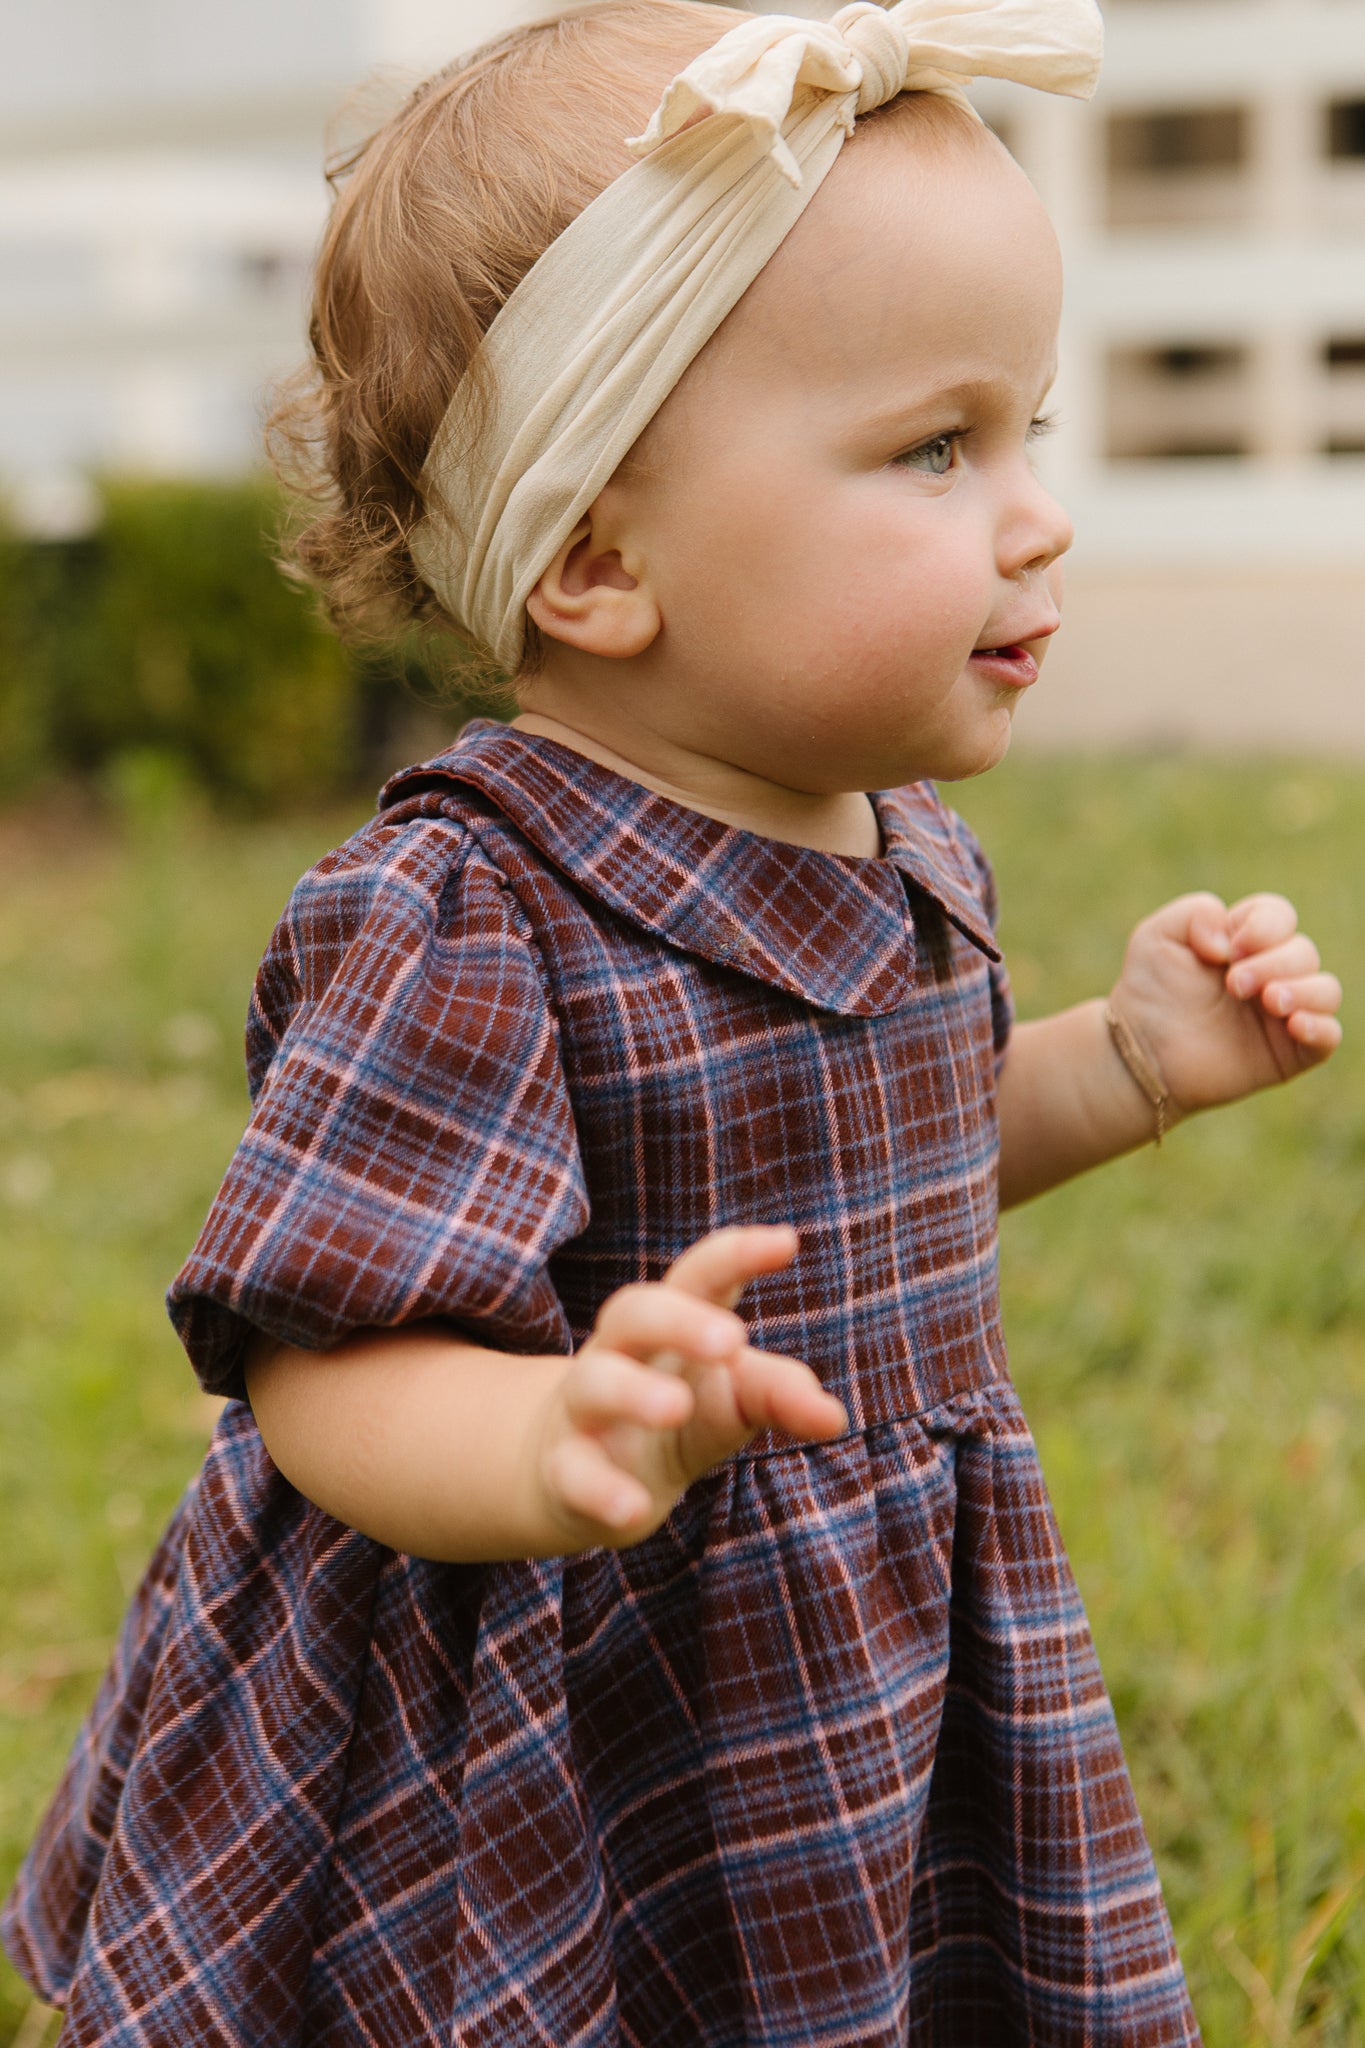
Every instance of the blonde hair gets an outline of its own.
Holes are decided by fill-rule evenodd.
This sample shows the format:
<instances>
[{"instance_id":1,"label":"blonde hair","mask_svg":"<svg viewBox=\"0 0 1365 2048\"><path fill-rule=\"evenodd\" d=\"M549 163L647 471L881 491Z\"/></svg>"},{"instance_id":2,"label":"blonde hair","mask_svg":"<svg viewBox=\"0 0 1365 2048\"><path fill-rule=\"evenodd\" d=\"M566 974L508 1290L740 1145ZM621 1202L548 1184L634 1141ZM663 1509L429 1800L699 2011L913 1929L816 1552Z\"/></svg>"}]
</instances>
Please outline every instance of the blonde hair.
<instances>
[{"instance_id":1,"label":"blonde hair","mask_svg":"<svg viewBox=\"0 0 1365 2048\"><path fill-rule=\"evenodd\" d=\"M281 389L267 425L267 444L280 477L315 513L285 548L286 570L319 591L336 626L351 640L385 640L413 624L451 625L410 559L408 537L426 511L420 471L456 387L474 369L480 339L504 302L553 240L631 161L622 138L642 128L668 79L720 36L735 17L700 0L599 0L571 14L514 31L428 80L375 134L327 171L334 202L317 263L310 328L311 361Z\"/></svg>"},{"instance_id":2,"label":"blonde hair","mask_svg":"<svg viewBox=\"0 0 1365 2048\"><path fill-rule=\"evenodd\" d=\"M489 393L480 389L478 345L498 311L549 245L632 161L623 139L644 127L668 80L744 15L703 0L595 0L568 14L515 30L431 78L367 140L327 170L334 202L317 264L310 329L311 361L280 390L266 438L278 475L309 512L283 551L285 572L316 589L336 627L351 641L384 641L420 625L451 632L466 682L494 677L420 576L408 540L427 510L421 470L458 385L467 404L462 423L472 442ZM934 94L916 92L889 103L871 121L898 109L927 119L929 134L978 125ZM537 667L541 644L532 628L523 673Z\"/></svg>"}]
</instances>

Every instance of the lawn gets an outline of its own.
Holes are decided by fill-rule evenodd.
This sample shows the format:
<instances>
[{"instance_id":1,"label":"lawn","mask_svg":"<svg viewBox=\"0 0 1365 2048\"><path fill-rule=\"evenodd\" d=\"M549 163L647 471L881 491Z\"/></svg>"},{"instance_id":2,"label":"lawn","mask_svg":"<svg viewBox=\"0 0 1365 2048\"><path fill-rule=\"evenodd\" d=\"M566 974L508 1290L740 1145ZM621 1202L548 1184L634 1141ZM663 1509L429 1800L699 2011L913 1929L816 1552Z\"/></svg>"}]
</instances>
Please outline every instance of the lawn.
<instances>
[{"instance_id":1,"label":"lawn","mask_svg":"<svg viewBox=\"0 0 1365 2048\"><path fill-rule=\"evenodd\" d=\"M1006 1219L1005 1300L1013 1357L1101 1649L1210 2048L1365 2043L1365 1059L1351 1043L1330 1071L1178 1131L1169 1143ZM195 1232L245 1114L239 1028L252 968L292 879L359 814L250 825L215 822L149 772L128 776L117 816L74 800L0 824L0 1369L6 1420L0 1459L0 1885L7 1882L62 1761L143 1558L199 1455L211 1419L161 1315L160 1294ZM1322 764L1216 764L1179 757L1094 763L1020 758L958 797L996 857L1020 1011L1033 1015L1108 986L1130 922L1164 897L1195 886L1286 889L1346 981L1351 1015L1365 998L1365 771ZM54 2037L12 1974L0 1971L0 2042L34 2048Z\"/></svg>"}]
</instances>

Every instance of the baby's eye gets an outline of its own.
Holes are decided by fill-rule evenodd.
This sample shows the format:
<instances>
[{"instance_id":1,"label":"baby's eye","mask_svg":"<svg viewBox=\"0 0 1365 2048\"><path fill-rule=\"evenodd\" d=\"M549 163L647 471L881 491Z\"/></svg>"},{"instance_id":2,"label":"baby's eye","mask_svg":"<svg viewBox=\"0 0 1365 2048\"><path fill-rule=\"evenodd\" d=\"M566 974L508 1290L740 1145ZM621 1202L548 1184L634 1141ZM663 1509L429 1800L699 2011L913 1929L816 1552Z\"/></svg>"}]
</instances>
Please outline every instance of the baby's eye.
<instances>
[{"instance_id":1,"label":"baby's eye","mask_svg":"<svg viewBox=\"0 0 1365 2048\"><path fill-rule=\"evenodd\" d=\"M1026 437L1027 441L1034 442L1053 432L1059 423L1056 413L1034 417L1027 430Z\"/></svg>"},{"instance_id":2,"label":"baby's eye","mask_svg":"<svg viewBox=\"0 0 1365 2048\"><path fill-rule=\"evenodd\" d=\"M946 475L953 468L957 445L961 437L960 433L950 432L937 435L895 458L895 465L931 475Z\"/></svg>"}]
</instances>

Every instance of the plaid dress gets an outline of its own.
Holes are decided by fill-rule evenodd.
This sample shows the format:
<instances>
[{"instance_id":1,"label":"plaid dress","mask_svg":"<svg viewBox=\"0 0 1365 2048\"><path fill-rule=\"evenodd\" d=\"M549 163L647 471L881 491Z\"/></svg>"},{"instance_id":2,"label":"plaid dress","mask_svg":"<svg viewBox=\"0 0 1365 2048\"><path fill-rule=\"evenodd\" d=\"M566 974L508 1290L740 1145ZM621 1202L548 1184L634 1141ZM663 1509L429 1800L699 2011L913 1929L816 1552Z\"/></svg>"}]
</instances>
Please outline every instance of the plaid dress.
<instances>
[{"instance_id":1,"label":"plaid dress","mask_svg":"<svg viewBox=\"0 0 1365 2048\"><path fill-rule=\"evenodd\" d=\"M997 1307L995 1074L1010 1022L986 867L968 832L925 786L877 797L886 858L858 861L769 841L692 813L548 741L479 723L447 753L389 785L378 818L300 883L262 965L248 1027L254 1115L170 1303L204 1386L234 1398L137 1594L105 1682L4 1914L8 1950L42 1997L66 2007L63 2048L618 2048L892 2048L892 2044L1188 2044L1199 2039L1090 1638L1006 1368ZM273 1468L243 1398L242 1353L252 1329L319 1350L358 1328L437 1318L496 1350L561 1354L583 1339L610 1290L652 1276L707 1230L754 1219L795 1222L801 1255L745 1297L755 1343L805 1357L848 1406L850 1430L831 1445L764 1436L692 1485L660 1531L629 1550L459 1567L393 1553L313 1508Z\"/></svg>"}]
</instances>

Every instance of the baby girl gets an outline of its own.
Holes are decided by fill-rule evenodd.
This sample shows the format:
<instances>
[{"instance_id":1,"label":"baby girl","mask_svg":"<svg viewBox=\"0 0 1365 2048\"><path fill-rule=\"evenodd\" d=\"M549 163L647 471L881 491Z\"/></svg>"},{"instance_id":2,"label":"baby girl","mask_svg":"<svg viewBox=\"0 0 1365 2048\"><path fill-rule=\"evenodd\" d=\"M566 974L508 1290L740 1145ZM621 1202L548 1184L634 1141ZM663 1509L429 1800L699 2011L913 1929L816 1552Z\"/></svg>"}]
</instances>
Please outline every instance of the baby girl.
<instances>
[{"instance_id":1,"label":"baby girl","mask_svg":"<svg viewBox=\"0 0 1365 2048\"><path fill-rule=\"evenodd\" d=\"M1139 924L1108 996L1013 1026L985 857L933 786L993 768L1059 624L1069 524L1030 462L1055 372L1061 281L1056 243L1034 192L961 93L981 73L1083 95L1099 60L1092 0L861 0L825 24L664 0L604 0L484 49L428 83L348 167L321 257L303 424L327 500L299 552L343 627L447 621L515 681L518 711L392 781L376 818L300 882L260 970L248 1031L254 1114L171 1303L202 1384L229 1399L204 1468L152 1561L107 1680L6 1913L9 1948L76 2044L888 2048L895 2044L1184 2044L1199 2038L1107 1698L1004 1355L996 1283L996 1212L1329 1056L1340 992L1282 897L1186 895Z\"/></svg>"}]
</instances>

